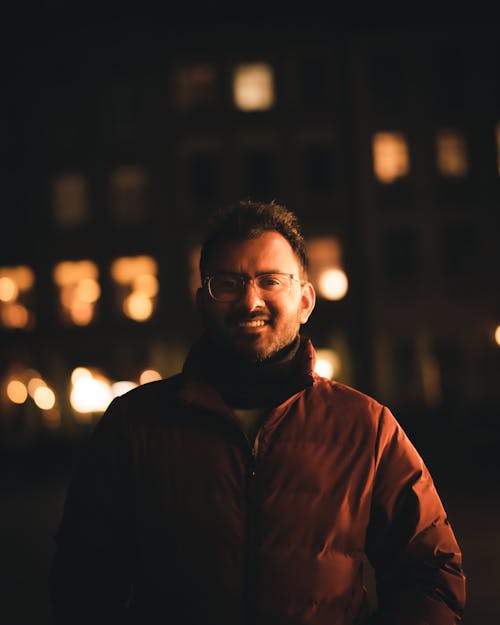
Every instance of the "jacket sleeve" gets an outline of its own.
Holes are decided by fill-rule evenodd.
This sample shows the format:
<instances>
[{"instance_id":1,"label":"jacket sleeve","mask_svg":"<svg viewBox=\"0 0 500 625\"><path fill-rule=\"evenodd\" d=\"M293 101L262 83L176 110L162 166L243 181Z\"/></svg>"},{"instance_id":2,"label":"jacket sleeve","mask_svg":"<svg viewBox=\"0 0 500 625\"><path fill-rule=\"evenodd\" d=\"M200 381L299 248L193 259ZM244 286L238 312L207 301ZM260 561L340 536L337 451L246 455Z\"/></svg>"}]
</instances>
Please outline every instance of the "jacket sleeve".
<instances>
[{"instance_id":1,"label":"jacket sleeve","mask_svg":"<svg viewBox=\"0 0 500 625\"><path fill-rule=\"evenodd\" d=\"M367 555L375 570L378 606L372 625L452 625L461 620L465 601L465 578L462 568L460 550L429 472L418 453L388 409L384 408L380 417L376 454L376 463L371 518L367 534Z\"/></svg>"},{"instance_id":2,"label":"jacket sleeve","mask_svg":"<svg viewBox=\"0 0 500 625\"><path fill-rule=\"evenodd\" d=\"M54 624L110 624L126 622L126 606L130 596L132 579L131 571L134 554L134 543L129 521L131 517L131 473L128 447L120 412L120 400L115 399L97 425L78 463L69 487L61 522L56 537L56 551L49 579Z\"/></svg>"}]
</instances>

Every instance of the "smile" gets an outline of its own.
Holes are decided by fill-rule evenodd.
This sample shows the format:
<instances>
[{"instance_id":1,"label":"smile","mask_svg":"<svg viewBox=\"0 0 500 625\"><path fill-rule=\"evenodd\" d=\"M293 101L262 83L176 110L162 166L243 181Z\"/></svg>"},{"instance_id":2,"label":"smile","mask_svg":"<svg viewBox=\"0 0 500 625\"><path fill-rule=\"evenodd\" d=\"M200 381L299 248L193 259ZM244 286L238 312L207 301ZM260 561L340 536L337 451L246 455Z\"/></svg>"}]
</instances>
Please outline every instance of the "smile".
<instances>
[{"instance_id":1,"label":"smile","mask_svg":"<svg viewBox=\"0 0 500 625\"><path fill-rule=\"evenodd\" d=\"M255 328L262 327L266 325L266 321L261 319L256 319L258 320L253 320L241 321L237 323L238 327L243 328Z\"/></svg>"}]
</instances>

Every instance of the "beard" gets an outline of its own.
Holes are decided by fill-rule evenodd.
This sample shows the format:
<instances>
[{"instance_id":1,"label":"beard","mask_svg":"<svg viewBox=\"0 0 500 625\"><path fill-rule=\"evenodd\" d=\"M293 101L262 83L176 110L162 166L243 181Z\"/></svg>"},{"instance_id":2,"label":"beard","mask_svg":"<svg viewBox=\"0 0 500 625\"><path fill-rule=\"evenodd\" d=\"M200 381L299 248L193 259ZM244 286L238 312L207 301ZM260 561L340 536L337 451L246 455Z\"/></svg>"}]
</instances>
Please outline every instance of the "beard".
<instances>
[{"instance_id":1,"label":"beard","mask_svg":"<svg viewBox=\"0 0 500 625\"><path fill-rule=\"evenodd\" d=\"M299 333L300 323L298 319L283 320L280 324L271 314L258 312L248 313L241 311L235 311L222 320L217 321L204 311L203 318L203 324L206 334L215 345L229 354L229 356L248 363L266 363L280 357L296 339ZM238 332L238 324L263 319L267 327L263 334Z\"/></svg>"}]
</instances>

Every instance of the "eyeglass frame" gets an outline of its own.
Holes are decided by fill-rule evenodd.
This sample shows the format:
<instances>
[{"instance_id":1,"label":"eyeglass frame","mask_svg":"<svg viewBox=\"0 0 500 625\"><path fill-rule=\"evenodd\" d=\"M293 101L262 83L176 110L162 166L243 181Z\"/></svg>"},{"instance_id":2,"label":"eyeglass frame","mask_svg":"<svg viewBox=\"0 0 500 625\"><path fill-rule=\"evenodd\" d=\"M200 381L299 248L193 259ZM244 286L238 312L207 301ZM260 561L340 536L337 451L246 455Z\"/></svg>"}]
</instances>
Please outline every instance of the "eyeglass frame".
<instances>
[{"instance_id":1,"label":"eyeglass frame","mask_svg":"<svg viewBox=\"0 0 500 625\"><path fill-rule=\"evenodd\" d=\"M204 276L202 281L205 286L206 284L207 291L211 299L216 302L231 303L237 301L244 293L247 285L253 283L257 279L263 276L274 275L286 276L291 280L289 290L286 296L290 295L293 280L299 283L302 287L306 282L302 281L291 273L275 271L270 272L263 272L252 278L243 274L228 272L220 272ZM215 276L226 275L233 276L241 281L242 290L235 299L226 300L217 298L213 295L210 284L211 281ZM261 294L261 289L257 287L259 294ZM262 297L266 300L265 296Z\"/></svg>"}]
</instances>

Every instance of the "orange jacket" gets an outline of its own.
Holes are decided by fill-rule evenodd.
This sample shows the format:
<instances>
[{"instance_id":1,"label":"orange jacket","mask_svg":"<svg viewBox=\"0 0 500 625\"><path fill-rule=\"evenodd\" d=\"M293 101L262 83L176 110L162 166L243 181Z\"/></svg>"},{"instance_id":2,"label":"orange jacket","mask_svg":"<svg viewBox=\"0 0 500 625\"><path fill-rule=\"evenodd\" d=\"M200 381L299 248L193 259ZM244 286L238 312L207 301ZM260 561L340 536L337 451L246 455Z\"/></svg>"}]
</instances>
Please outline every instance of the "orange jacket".
<instances>
[{"instance_id":1,"label":"orange jacket","mask_svg":"<svg viewBox=\"0 0 500 625\"><path fill-rule=\"evenodd\" d=\"M464 605L464 579L459 548L428 470L390 411L370 398L346 386L317 376L313 371L314 351L305 341L301 389L268 414L252 449L221 397L201 379L186 372L173 378L144 385L113 401L96 428L72 481L57 539L58 548L51 577L55 623L167 623L173 625L345 625L371 623L387 625L452 625L459 620ZM369 621L363 584L363 561L366 555L375 569L377 581L378 609Z\"/></svg>"}]
</instances>

